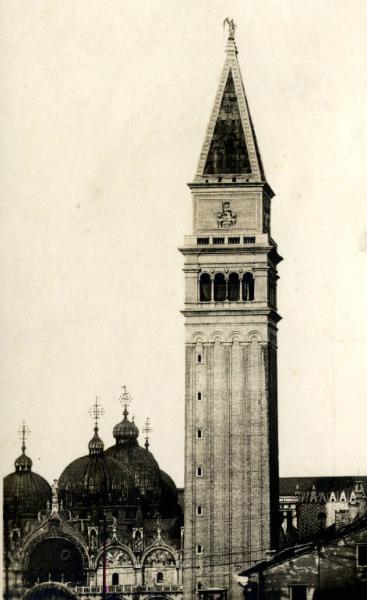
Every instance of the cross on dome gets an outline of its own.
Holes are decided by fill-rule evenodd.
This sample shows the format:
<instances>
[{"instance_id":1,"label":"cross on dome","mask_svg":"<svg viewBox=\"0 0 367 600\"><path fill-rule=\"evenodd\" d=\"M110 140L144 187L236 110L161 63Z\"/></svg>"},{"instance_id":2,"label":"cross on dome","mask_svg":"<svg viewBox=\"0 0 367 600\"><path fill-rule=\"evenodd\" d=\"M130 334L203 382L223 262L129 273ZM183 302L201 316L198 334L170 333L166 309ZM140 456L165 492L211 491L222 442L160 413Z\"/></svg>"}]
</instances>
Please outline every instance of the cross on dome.
<instances>
[{"instance_id":1,"label":"cross on dome","mask_svg":"<svg viewBox=\"0 0 367 600\"><path fill-rule=\"evenodd\" d=\"M98 428L98 421L101 416L105 413L105 411L99 402L100 398L99 396L96 396L95 402L88 411L89 415L93 417L95 421L95 428L99 429Z\"/></svg>"},{"instance_id":2,"label":"cross on dome","mask_svg":"<svg viewBox=\"0 0 367 600\"><path fill-rule=\"evenodd\" d=\"M19 427L18 434L20 439L22 443L21 450L22 448L22 454L15 461L15 465L16 471L30 471L32 467L32 460L25 454L26 446L26 440L30 434L30 430L26 424L24 420L20 429Z\"/></svg>"},{"instance_id":3,"label":"cross on dome","mask_svg":"<svg viewBox=\"0 0 367 600\"><path fill-rule=\"evenodd\" d=\"M31 431L27 426L24 420L22 424L23 425L19 428L18 432L20 439L22 442L22 451L24 455L26 448L25 442L27 438L28 438Z\"/></svg>"},{"instance_id":4,"label":"cross on dome","mask_svg":"<svg viewBox=\"0 0 367 600\"><path fill-rule=\"evenodd\" d=\"M105 413L105 411L99 402L99 396L96 396L95 402L88 411L89 415L93 417L95 421L94 432L94 436L90 441L88 445L90 454L99 454L103 453L104 445L98 434L98 421L101 416Z\"/></svg>"},{"instance_id":5,"label":"cross on dome","mask_svg":"<svg viewBox=\"0 0 367 600\"><path fill-rule=\"evenodd\" d=\"M148 451L149 445L149 435L153 430L151 426L150 419L151 418L147 417L146 421L142 430L145 436L145 447Z\"/></svg>"},{"instance_id":6,"label":"cross on dome","mask_svg":"<svg viewBox=\"0 0 367 600\"><path fill-rule=\"evenodd\" d=\"M120 395L119 400L124 409L123 412L124 417L127 417L129 413L128 412L128 407L130 404L132 399L130 394L127 390L127 386L123 384L122 389L123 390Z\"/></svg>"}]
</instances>

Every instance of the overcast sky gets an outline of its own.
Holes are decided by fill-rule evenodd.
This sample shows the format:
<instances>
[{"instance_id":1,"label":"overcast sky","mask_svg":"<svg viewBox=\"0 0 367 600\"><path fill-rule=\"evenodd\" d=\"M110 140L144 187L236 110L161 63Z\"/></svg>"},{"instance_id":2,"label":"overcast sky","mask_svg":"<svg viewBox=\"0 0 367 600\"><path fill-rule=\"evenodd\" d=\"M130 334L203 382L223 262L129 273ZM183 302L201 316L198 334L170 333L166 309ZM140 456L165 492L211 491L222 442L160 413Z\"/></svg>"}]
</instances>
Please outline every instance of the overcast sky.
<instances>
[{"instance_id":1,"label":"overcast sky","mask_svg":"<svg viewBox=\"0 0 367 600\"><path fill-rule=\"evenodd\" d=\"M93 426L87 410L98 393L106 412L99 427L106 446L113 444L112 427L122 418L118 398L124 382L133 395L131 410L139 427L149 415L153 426L151 449L163 469L183 485L184 379L183 294L183 258L177 250L191 229L191 199L186 183L193 178L224 59L223 19L228 16L236 21L239 60L269 183L277 194L273 202L273 233L285 262L280 263L279 297L279 384L280 470L283 475L367 474L366 414L367 284L367 226L365 181L367 140L367 6L364 0L244 0L48 1L10 0L2 2L0 103L1 153L1 384L2 422L1 451L3 472L10 472L20 451L17 430L24 418L32 431L27 450L36 471L52 481L71 460L86 453Z\"/></svg>"}]
</instances>

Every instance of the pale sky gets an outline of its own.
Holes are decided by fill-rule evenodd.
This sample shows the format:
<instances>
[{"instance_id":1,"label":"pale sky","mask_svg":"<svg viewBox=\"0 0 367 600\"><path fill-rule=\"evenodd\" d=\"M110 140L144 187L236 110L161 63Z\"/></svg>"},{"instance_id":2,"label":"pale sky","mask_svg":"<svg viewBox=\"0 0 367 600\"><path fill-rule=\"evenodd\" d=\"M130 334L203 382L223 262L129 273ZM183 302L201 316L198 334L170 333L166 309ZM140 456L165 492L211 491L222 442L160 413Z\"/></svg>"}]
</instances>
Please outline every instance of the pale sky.
<instances>
[{"instance_id":1,"label":"pale sky","mask_svg":"<svg viewBox=\"0 0 367 600\"><path fill-rule=\"evenodd\" d=\"M6 0L1 7L0 151L1 177L1 384L2 418L1 449L3 473L11 472L20 448L17 432L23 418L32 431L27 450L37 471L51 481L72 460L86 453L93 426L87 411L98 393L106 412L99 429L107 447L113 442L112 427L122 418L118 397L125 382L134 397L131 409L140 428L148 415L152 422L151 449L163 469L170 473L178 485L183 485L184 377L183 290L183 258L177 250L191 230L191 199L186 183L192 181L224 60L223 19L228 16L236 21L240 65L269 183L275 191L272 232L284 259L279 268L279 376L280 470L282 475L367 474L366 416L367 284L367 215L364 180L367 145L367 3L363 0L250 0L234 1L204 0L84 1Z\"/></svg>"}]
</instances>

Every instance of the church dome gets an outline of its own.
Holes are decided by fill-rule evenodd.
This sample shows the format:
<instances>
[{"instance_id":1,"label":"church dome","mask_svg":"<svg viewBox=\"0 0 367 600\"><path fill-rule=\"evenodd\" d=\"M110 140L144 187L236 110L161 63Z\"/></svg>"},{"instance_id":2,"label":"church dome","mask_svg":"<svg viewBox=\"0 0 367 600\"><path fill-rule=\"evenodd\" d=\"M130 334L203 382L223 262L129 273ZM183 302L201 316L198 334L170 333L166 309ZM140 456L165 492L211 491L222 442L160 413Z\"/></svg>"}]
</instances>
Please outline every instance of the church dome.
<instances>
[{"instance_id":1,"label":"church dome","mask_svg":"<svg viewBox=\"0 0 367 600\"><path fill-rule=\"evenodd\" d=\"M132 485L131 477L128 470L120 463L111 456L106 456L104 452L104 445L98 434L98 428L96 424L94 431L94 435L89 443L89 454L76 459L65 468L58 481L59 497L63 504L64 508L83 507L94 505L108 505L127 501Z\"/></svg>"},{"instance_id":2,"label":"church dome","mask_svg":"<svg viewBox=\"0 0 367 600\"><path fill-rule=\"evenodd\" d=\"M123 413L124 417L122 421L116 425L113 429L113 435L119 445L128 444L132 441L137 439L139 435L139 430L133 421L128 420L128 413L126 405Z\"/></svg>"},{"instance_id":3,"label":"church dome","mask_svg":"<svg viewBox=\"0 0 367 600\"><path fill-rule=\"evenodd\" d=\"M177 498L177 488L174 482L170 476L162 470L160 470L160 474L162 487L163 488L168 492L176 496Z\"/></svg>"},{"instance_id":4,"label":"church dome","mask_svg":"<svg viewBox=\"0 0 367 600\"><path fill-rule=\"evenodd\" d=\"M160 473L159 466L154 457L147 448L142 448L138 442L139 430L133 421L129 421L127 407L125 404L123 420L114 427L113 434L116 440L116 444L107 449L105 454L112 457L117 460L128 469L132 477L136 495L140 497L149 496L152 502L159 495L160 489Z\"/></svg>"},{"instance_id":5,"label":"church dome","mask_svg":"<svg viewBox=\"0 0 367 600\"><path fill-rule=\"evenodd\" d=\"M177 488L174 482L170 476L166 473L160 469L160 484L161 492L160 496L159 513L163 516L168 517L172 517L177 516L181 514L181 510L178 503L178 495Z\"/></svg>"},{"instance_id":6,"label":"church dome","mask_svg":"<svg viewBox=\"0 0 367 600\"><path fill-rule=\"evenodd\" d=\"M25 453L25 446L23 442L22 449L22 454L15 460L15 471L4 478L3 482L4 504L4 512L9 516L14 515L37 515L39 510L46 509L47 503L51 501L52 492L51 487L45 479L32 471L32 461Z\"/></svg>"},{"instance_id":7,"label":"church dome","mask_svg":"<svg viewBox=\"0 0 367 600\"><path fill-rule=\"evenodd\" d=\"M117 443L106 450L106 456L114 458L128 469L133 479L133 484L135 489L138 494L144 495L152 492L157 493L159 489L160 479L160 473L158 464L152 454L147 450L139 446L135 438L134 443L126 444Z\"/></svg>"}]
</instances>

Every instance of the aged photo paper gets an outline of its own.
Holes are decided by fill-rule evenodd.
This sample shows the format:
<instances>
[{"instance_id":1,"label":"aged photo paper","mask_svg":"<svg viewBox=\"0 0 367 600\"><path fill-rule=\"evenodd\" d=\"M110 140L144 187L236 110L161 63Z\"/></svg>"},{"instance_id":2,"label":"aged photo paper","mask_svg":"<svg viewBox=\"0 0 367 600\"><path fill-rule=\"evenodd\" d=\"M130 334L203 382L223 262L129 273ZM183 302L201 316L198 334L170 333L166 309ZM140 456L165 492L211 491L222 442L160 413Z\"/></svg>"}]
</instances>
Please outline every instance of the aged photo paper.
<instances>
[{"instance_id":1,"label":"aged photo paper","mask_svg":"<svg viewBox=\"0 0 367 600\"><path fill-rule=\"evenodd\" d=\"M365 598L367 580L367 470L365 369L367 338L367 224L363 181L367 143L367 8L363 0L256 0L143 0L5 1L1 5L0 151L1 155L1 461L3 484L3 588L6 599L188 600Z\"/></svg>"}]
</instances>

